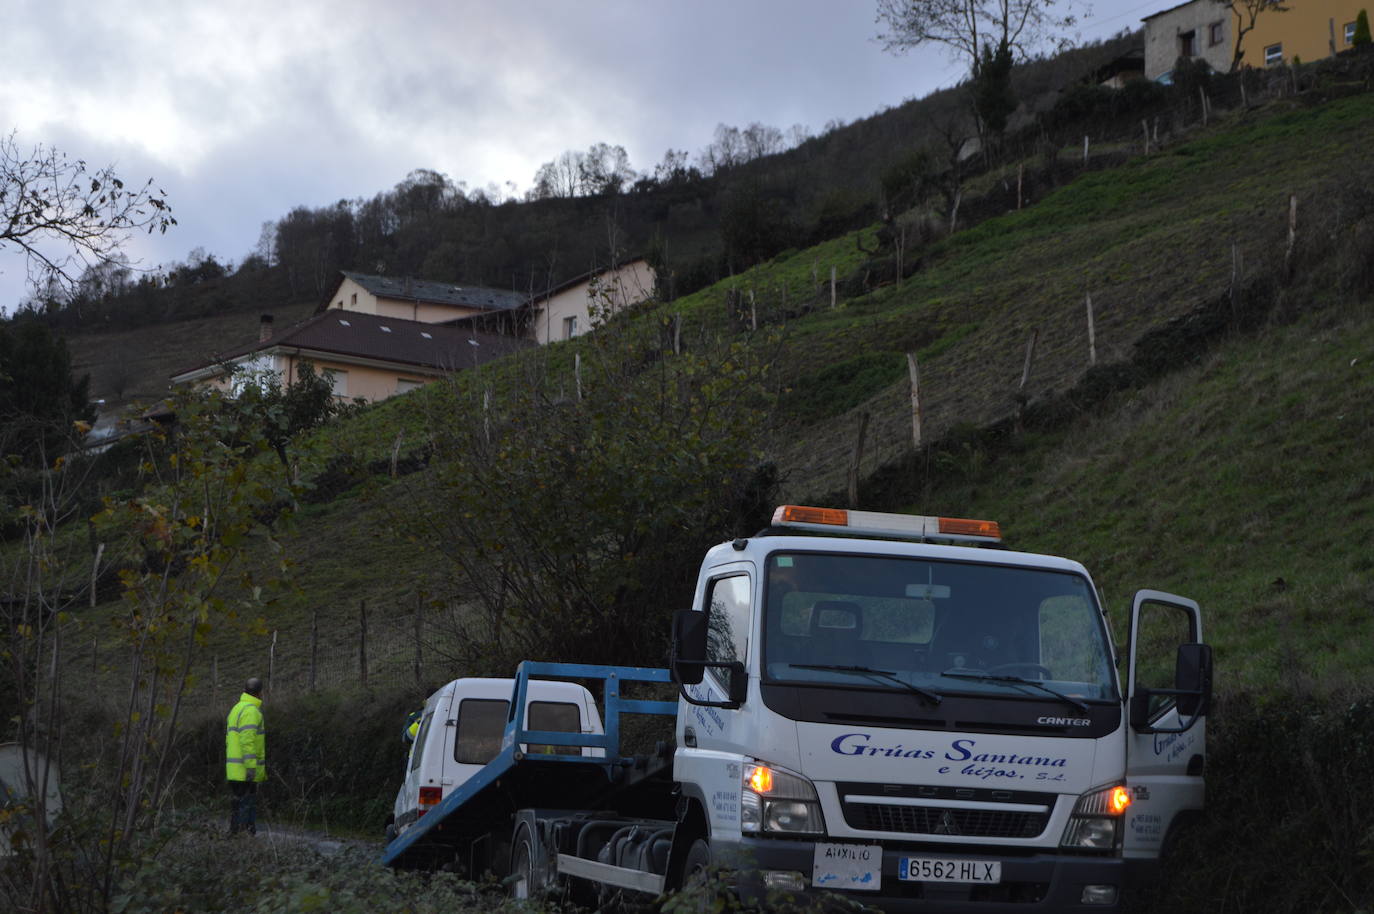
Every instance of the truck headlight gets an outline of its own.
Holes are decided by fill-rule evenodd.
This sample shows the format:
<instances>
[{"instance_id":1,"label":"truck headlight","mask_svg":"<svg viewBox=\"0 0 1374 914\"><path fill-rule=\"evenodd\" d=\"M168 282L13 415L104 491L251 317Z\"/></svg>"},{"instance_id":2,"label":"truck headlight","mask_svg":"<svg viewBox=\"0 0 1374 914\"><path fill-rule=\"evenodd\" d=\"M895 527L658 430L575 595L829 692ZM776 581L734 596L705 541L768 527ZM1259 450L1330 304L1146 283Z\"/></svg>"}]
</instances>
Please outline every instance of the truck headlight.
<instances>
[{"instance_id":1,"label":"truck headlight","mask_svg":"<svg viewBox=\"0 0 1374 914\"><path fill-rule=\"evenodd\" d=\"M1132 800L1129 790L1123 785L1113 785L1088 791L1078 799L1061 840L1061 847L1089 850L1110 851L1117 846L1120 836L1120 823L1125 812Z\"/></svg>"},{"instance_id":2,"label":"truck headlight","mask_svg":"<svg viewBox=\"0 0 1374 914\"><path fill-rule=\"evenodd\" d=\"M753 833L824 834L824 827L818 796L813 784L803 777L759 762L744 765L741 811L741 831Z\"/></svg>"}]
</instances>

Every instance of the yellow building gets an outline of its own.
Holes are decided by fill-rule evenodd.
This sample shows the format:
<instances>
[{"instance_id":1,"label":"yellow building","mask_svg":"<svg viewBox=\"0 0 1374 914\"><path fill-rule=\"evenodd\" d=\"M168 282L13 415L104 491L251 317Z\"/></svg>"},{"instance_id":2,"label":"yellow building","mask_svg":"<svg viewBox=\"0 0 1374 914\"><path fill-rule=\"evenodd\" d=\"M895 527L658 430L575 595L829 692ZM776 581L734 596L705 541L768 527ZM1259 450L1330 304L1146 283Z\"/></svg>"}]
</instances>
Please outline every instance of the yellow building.
<instances>
[{"instance_id":1,"label":"yellow building","mask_svg":"<svg viewBox=\"0 0 1374 914\"><path fill-rule=\"evenodd\" d=\"M1257 18L1254 29L1242 38L1242 66L1260 67L1292 63L1295 56L1307 63L1351 49L1356 18L1360 10L1374 6L1372 0L1287 0L1287 12L1266 11Z\"/></svg>"}]
</instances>

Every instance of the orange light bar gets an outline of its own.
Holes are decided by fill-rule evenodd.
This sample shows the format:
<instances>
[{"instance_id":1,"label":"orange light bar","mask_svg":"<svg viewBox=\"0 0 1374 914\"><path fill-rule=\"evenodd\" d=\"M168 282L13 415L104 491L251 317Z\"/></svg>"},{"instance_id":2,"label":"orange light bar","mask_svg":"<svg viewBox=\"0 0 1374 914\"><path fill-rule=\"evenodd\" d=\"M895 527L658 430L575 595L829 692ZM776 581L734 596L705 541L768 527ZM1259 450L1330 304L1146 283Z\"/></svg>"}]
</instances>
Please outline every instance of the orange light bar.
<instances>
[{"instance_id":1,"label":"orange light bar","mask_svg":"<svg viewBox=\"0 0 1374 914\"><path fill-rule=\"evenodd\" d=\"M848 526L849 519L847 510L789 505L783 505L776 509L772 521L773 525L781 525L789 523L801 523Z\"/></svg>"},{"instance_id":2,"label":"orange light bar","mask_svg":"<svg viewBox=\"0 0 1374 914\"><path fill-rule=\"evenodd\" d=\"M1000 525L994 521L945 517L938 517L938 529L941 534L956 534L972 536L988 537L1001 539Z\"/></svg>"},{"instance_id":3,"label":"orange light bar","mask_svg":"<svg viewBox=\"0 0 1374 914\"><path fill-rule=\"evenodd\" d=\"M753 766L748 778L747 786L756 793L763 794L771 792L773 788L773 773L771 769L763 765Z\"/></svg>"},{"instance_id":4,"label":"orange light bar","mask_svg":"<svg viewBox=\"0 0 1374 914\"><path fill-rule=\"evenodd\" d=\"M1118 785L1112 788L1108 800L1108 810L1113 815L1120 815L1132 804L1132 797L1130 792L1126 787Z\"/></svg>"}]
</instances>

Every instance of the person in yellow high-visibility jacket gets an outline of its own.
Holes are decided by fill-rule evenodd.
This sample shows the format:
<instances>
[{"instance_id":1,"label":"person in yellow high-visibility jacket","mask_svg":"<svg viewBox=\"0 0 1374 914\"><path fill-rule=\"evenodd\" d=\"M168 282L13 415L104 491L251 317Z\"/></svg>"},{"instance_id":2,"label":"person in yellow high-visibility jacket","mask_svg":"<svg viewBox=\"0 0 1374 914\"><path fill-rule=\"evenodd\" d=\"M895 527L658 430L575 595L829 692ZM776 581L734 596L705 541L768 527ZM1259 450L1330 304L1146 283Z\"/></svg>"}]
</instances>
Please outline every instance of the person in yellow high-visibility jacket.
<instances>
[{"instance_id":1,"label":"person in yellow high-visibility jacket","mask_svg":"<svg viewBox=\"0 0 1374 914\"><path fill-rule=\"evenodd\" d=\"M261 709L263 685L260 679L254 677L246 681L243 694L229 713L226 724L226 777L232 793L230 824L230 835L243 830L250 834L256 834L256 796L257 784L265 781L265 724Z\"/></svg>"}]
</instances>

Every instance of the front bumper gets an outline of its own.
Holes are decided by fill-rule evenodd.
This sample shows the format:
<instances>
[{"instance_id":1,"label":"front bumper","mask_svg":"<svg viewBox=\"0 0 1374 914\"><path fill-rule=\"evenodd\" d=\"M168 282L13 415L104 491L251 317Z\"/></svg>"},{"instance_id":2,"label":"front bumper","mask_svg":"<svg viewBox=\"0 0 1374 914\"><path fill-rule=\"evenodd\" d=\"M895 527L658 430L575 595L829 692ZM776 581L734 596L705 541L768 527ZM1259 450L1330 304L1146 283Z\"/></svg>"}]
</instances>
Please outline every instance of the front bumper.
<instances>
[{"instance_id":1,"label":"front bumper","mask_svg":"<svg viewBox=\"0 0 1374 914\"><path fill-rule=\"evenodd\" d=\"M1122 859L1100 858L1047 853L1030 855L1000 855L991 849L973 853L971 848L919 849L884 848L879 891L847 891L838 893L886 911L994 912L1119 911L1126 875ZM815 846L814 842L745 837L736 844L712 844L714 862L737 871L736 889L748 899L767 903L770 890L764 885L764 871L787 871L800 873L804 884L810 887ZM900 857L933 856L981 861L1001 861L1002 881L995 885L980 885L899 881L897 876ZM1116 885L1116 900L1109 904L1082 904L1084 885ZM807 888L805 894L818 894L820 890Z\"/></svg>"}]
</instances>

